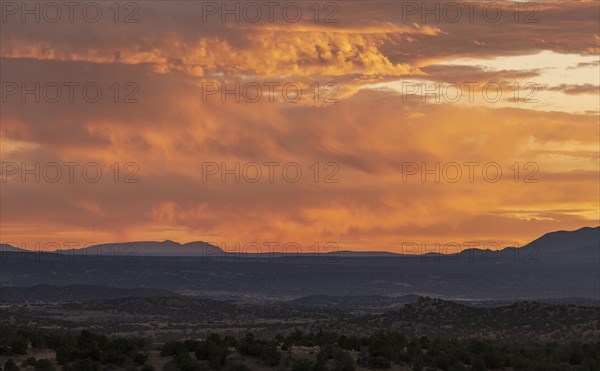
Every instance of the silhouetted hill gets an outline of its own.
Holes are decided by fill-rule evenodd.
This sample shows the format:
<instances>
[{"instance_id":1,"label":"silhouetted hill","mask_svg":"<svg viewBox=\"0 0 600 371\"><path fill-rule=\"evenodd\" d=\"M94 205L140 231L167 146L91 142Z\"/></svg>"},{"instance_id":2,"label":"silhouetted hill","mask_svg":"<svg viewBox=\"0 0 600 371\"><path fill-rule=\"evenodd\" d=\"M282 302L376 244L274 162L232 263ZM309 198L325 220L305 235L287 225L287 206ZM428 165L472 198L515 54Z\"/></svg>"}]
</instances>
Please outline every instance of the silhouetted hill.
<instances>
[{"instance_id":1,"label":"silhouetted hill","mask_svg":"<svg viewBox=\"0 0 600 371\"><path fill-rule=\"evenodd\" d=\"M5 244L4 243L0 244L0 253L9 252L28 252L27 250L21 249L13 246L9 244Z\"/></svg>"},{"instance_id":2,"label":"silhouetted hill","mask_svg":"<svg viewBox=\"0 0 600 371\"><path fill-rule=\"evenodd\" d=\"M219 256L224 252L218 247L202 241L198 241L182 244L170 240L166 240L161 242L151 241L141 241L105 244L94 245L83 249L67 250L60 250L57 252L69 254L74 253L90 256L104 255L137 256L191 256L200 257Z\"/></svg>"},{"instance_id":3,"label":"silhouetted hill","mask_svg":"<svg viewBox=\"0 0 600 371\"><path fill-rule=\"evenodd\" d=\"M521 248L525 251L537 251L542 255L546 254L559 255L565 254L583 256L598 256L600 249L600 227L590 228L592 227L585 227L575 231L559 231L548 233Z\"/></svg>"},{"instance_id":4,"label":"silhouetted hill","mask_svg":"<svg viewBox=\"0 0 600 371\"><path fill-rule=\"evenodd\" d=\"M585 227L574 231L560 231L548 233L520 248L509 247L499 251L495 251L472 248L453 254L428 253L421 256L434 259L469 259L500 260L515 259L535 261L537 259L600 259L600 227ZM186 256L201 257L214 257L233 256L237 253L229 253L212 244L201 241L196 241L183 244L169 240L159 242L155 241L142 241L100 244L79 249L67 250L57 250L58 254L81 255L90 257L101 256L121 256L125 257L146 256L161 256L182 257ZM336 251L322 254L335 258L355 257L360 258L407 258L415 255L405 255L382 251L367 252L363 251ZM262 257L275 258L286 257L280 253L244 253L245 257ZM28 252L7 244L0 244L0 252ZM313 253L302 255L313 256Z\"/></svg>"},{"instance_id":5,"label":"silhouetted hill","mask_svg":"<svg viewBox=\"0 0 600 371\"><path fill-rule=\"evenodd\" d=\"M550 232L519 248L513 247L508 247L498 251L494 251L474 248L464 250L457 254L452 254L458 258L474 260L480 259L491 262L510 261L510 260L526 262L549 261L579 260L600 262L600 227L585 227L574 231L562 231Z\"/></svg>"}]
</instances>

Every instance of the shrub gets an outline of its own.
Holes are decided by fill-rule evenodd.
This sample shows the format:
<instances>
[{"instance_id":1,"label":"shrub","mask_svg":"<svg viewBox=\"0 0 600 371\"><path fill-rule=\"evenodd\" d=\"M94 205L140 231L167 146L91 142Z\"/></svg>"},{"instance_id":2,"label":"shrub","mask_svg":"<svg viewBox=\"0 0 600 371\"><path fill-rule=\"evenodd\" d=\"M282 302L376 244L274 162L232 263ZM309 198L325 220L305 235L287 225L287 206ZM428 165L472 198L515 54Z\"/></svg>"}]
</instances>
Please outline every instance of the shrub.
<instances>
[{"instance_id":1,"label":"shrub","mask_svg":"<svg viewBox=\"0 0 600 371\"><path fill-rule=\"evenodd\" d=\"M344 352L340 352L336 357L335 362L335 371L354 371L356 367L355 368L355 363L353 359L348 353Z\"/></svg>"},{"instance_id":2,"label":"shrub","mask_svg":"<svg viewBox=\"0 0 600 371\"><path fill-rule=\"evenodd\" d=\"M229 371L251 371L251 369L245 365L243 364L236 364L229 368Z\"/></svg>"},{"instance_id":3,"label":"shrub","mask_svg":"<svg viewBox=\"0 0 600 371\"><path fill-rule=\"evenodd\" d=\"M187 349L186 348L181 342L177 341L171 341L173 342L168 342L164 344L161 350L161 356L165 357L168 356L173 356L181 354L187 353Z\"/></svg>"},{"instance_id":4,"label":"shrub","mask_svg":"<svg viewBox=\"0 0 600 371\"><path fill-rule=\"evenodd\" d=\"M27 351L28 345L29 343L27 339L23 338L17 338L13 340L12 340L9 345L10 345L12 352L19 355L25 355Z\"/></svg>"},{"instance_id":5,"label":"shrub","mask_svg":"<svg viewBox=\"0 0 600 371\"><path fill-rule=\"evenodd\" d=\"M279 365L281 360L281 352L279 352L275 346L264 346L262 350L261 358L267 365L272 367L275 366Z\"/></svg>"},{"instance_id":6,"label":"shrub","mask_svg":"<svg viewBox=\"0 0 600 371\"><path fill-rule=\"evenodd\" d=\"M217 334L211 334L206 340L200 343L196 352L196 358L203 360L208 360L210 367L216 369L220 368L224 365L227 354L228 346Z\"/></svg>"},{"instance_id":7,"label":"shrub","mask_svg":"<svg viewBox=\"0 0 600 371\"><path fill-rule=\"evenodd\" d=\"M35 366L35 371L55 371L56 369L53 363L49 360L45 359L40 359L42 360L38 360Z\"/></svg>"},{"instance_id":8,"label":"shrub","mask_svg":"<svg viewBox=\"0 0 600 371\"><path fill-rule=\"evenodd\" d=\"M76 361L64 366L63 371L101 371L101 366L98 361L94 361L88 358L86 359Z\"/></svg>"},{"instance_id":9,"label":"shrub","mask_svg":"<svg viewBox=\"0 0 600 371\"><path fill-rule=\"evenodd\" d=\"M138 352L133 355L133 361L138 364L141 365L145 364L148 358L148 355L145 353Z\"/></svg>"},{"instance_id":10,"label":"shrub","mask_svg":"<svg viewBox=\"0 0 600 371\"><path fill-rule=\"evenodd\" d=\"M293 362L292 366L291 371L312 371L312 366L311 368L312 363L308 360L304 359L300 360L297 360Z\"/></svg>"},{"instance_id":11,"label":"shrub","mask_svg":"<svg viewBox=\"0 0 600 371\"><path fill-rule=\"evenodd\" d=\"M378 356L374 357L373 356L369 356L367 360L368 367L373 368L378 368L383 369L390 368L391 364L390 360L382 356Z\"/></svg>"},{"instance_id":12,"label":"shrub","mask_svg":"<svg viewBox=\"0 0 600 371\"><path fill-rule=\"evenodd\" d=\"M15 362L11 359L10 359L6 361L4 365L4 370L7 371L20 371L20 369Z\"/></svg>"}]
</instances>

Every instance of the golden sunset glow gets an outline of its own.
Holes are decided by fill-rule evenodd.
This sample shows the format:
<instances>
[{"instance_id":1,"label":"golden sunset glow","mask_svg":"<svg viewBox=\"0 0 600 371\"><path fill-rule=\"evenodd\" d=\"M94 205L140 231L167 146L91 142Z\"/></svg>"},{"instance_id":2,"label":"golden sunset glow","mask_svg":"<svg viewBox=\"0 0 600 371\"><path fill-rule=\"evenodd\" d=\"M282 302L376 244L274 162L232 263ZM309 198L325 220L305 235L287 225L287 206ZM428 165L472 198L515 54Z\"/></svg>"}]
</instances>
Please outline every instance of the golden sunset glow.
<instances>
[{"instance_id":1,"label":"golden sunset glow","mask_svg":"<svg viewBox=\"0 0 600 371\"><path fill-rule=\"evenodd\" d=\"M2 89L1 129L1 242L30 249L47 242L88 244L144 240L206 241L232 248L236 243L295 242L306 248L334 243L341 250L381 250L401 252L405 243L443 244L496 243L498 248L523 244L547 232L600 224L600 50L599 9L597 1L540 2L531 24L523 21L529 10L523 9L515 23L515 2L499 2L504 17L492 23L477 10L472 22L465 13L457 22L421 20L419 15L407 15L401 1L338 1L338 9L322 9L316 23L310 2L302 2L305 16L299 21L223 21L217 16L204 17L201 1L140 1L135 23L114 22L112 12L99 22L28 23L4 9L0 53ZM102 98L92 103L82 97L83 86L91 81L102 87ZM23 88L33 89L39 83L40 102ZM443 88L439 102L433 94L437 83ZM97 182L90 181L98 167L103 171ZM70 103L67 82L75 83ZM54 103L56 85L63 95ZM463 95L454 101L457 85ZM323 22L328 14L338 22ZM501 97L488 89L501 89Z\"/></svg>"}]
</instances>

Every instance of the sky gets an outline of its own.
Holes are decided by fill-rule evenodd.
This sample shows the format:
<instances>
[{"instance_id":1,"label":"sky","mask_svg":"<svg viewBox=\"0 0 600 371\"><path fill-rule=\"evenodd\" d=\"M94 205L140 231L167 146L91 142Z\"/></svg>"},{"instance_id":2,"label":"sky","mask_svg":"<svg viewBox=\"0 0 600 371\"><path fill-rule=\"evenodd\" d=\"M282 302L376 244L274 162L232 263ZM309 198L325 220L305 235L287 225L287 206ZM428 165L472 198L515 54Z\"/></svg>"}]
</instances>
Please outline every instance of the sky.
<instances>
[{"instance_id":1,"label":"sky","mask_svg":"<svg viewBox=\"0 0 600 371\"><path fill-rule=\"evenodd\" d=\"M519 246L547 232L599 225L600 213L600 8L597 1L452 3L445 1L416 2L368 1L272 2L272 9L260 2L228 2L225 10L221 2L175 1L83 2L70 9L37 2L2 2L0 28L1 118L0 241L30 249L49 243L65 245L147 240L206 241L228 247L250 243L298 243L306 249L379 250L401 252L408 242L430 247L447 243L458 248Z\"/></svg>"}]
</instances>

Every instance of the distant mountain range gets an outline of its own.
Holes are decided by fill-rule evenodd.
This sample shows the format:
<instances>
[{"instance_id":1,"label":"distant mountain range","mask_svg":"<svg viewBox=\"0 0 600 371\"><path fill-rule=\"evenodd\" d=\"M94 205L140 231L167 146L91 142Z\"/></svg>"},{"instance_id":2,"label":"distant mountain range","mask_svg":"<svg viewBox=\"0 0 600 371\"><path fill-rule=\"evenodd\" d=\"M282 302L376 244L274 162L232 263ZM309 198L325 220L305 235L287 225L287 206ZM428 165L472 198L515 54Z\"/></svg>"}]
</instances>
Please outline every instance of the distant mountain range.
<instances>
[{"instance_id":1,"label":"distant mountain range","mask_svg":"<svg viewBox=\"0 0 600 371\"><path fill-rule=\"evenodd\" d=\"M202 257L219 256L225 253L221 248L205 242L198 241L182 244L170 240L166 240L161 242L155 241L144 241L124 242L100 244L78 249L50 251L47 253L55 253L71 255L72 254L92 256L102 255L107 256L115 255L126 256L160 256L183 257L187 256L198 257ZM35 251L21 249L8 244L0 244L0 252L19 252L26 253Z\"/></svg>"},{"instance_id":2,"label":"distant mountain range","mask_svg":"<svg viewBox=\"0 0 600 371\"><path fill-rule=\"evenodd\" d=\"M430 254L411 256L388 253L344 252L317 255L285 256L278 254L233 254L224 252L216 246L202 242L182 244L171 241L96 245L80 250L51 253L31 253L4 245L0 254L0 285L18 287L41 285L66 286L70 285L109 286L128 289L141 288L164 290L185 295L202 295L212 297L243 297L248 300L271 300L268 298L295 298L334 294L338 296L373 295L398 297L404 295L432 296L460 300L518 300L536 298L598 298L600 290L600 227L549 233L520 248L508 248L498 251L472 249L450 255ZM52 294L54 289L48 288L48 296L85 297L82 288L72 288L70 292ZM130 295L126 292L100 292L102 297ZM396 302L372 297L369 301L396 306ZM355 298L336 298L333 302L353 302ZM318 296L302 300L300 304L321 300ZM23 295L12 290L11 297Z\"/></svg>"},{"instance_id":3,"label":"distant mountain range","mask_svg":"<svg viewBox=\"0 0 600 371\"><path fill-rule=\"evenodd\" d=\"M455 258L478 256L485 256L489 259L497 258L499 253L504 256L518 254L521 259L529 258L534 259L541 257L556 257L565 256L592 257L598 255L600 251L600 227L586 227L573 231L559 231L548 233L520 248L508 247L498 251L487 250L474 248L451 254L430 253L422 255L427 257L445 256L449 258ZM79 249L67 250L59 250L55 253L95 256L101 255L105 256L118 255L123 256L190 257L219 257L227 255L233 255L237 253L227 252L212 244L201 241L196 241L182 244L169 240L160 242L154 241L142 241L100 244ZM337 252L323 253L323 255L333 255L337 257L406 257L415 255L405 255L383 251L368 252L354 251L339 251ZM0 252L19 252L26 253L31 251L18 248L8 244L0 244ZM283 253L257 253L249 252L242 255L249 256L267 256L271 258L282 257ZM313 252L305 255L314 255Z\"/></svg>"}]
</instances>

